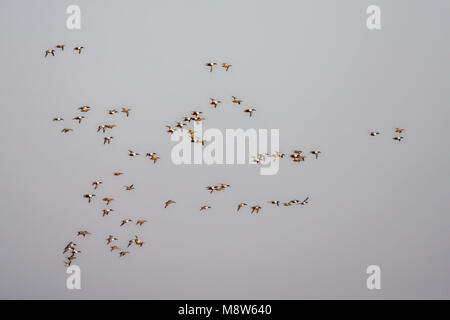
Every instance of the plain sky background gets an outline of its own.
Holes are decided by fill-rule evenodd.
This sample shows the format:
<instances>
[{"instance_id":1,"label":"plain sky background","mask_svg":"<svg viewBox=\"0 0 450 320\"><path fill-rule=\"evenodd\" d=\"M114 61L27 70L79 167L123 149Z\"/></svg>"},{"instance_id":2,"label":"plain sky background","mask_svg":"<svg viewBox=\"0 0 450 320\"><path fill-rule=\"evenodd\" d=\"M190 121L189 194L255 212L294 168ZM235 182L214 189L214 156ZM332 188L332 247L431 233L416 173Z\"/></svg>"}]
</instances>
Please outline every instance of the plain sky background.
<instances>
[{"instance_id":1,"label":"plain sky background","mask_svg":"<svg viewBox=\"0 0 450 320\"><path fill-rule=\"evenodd\" d=\"M314 298L335 299L450 298L449 218L449 61L450 1L424 1L165 1L4 1L0 2L1 116L0 120L1 148L0 298L75 299L289 299ZM279 128L281 151L320 149L323 154L317 161L310 156L301 165L284 158L277 176L260 176L255 165L173 165L169 155L173 145L165 127L194 110L204 111L204 128ZM74 263L81 267L82 290L67 290L62 251L68 241L74 240L82 252ZM123 258L109 252L104 240L110 234L118 236L122 247L137 234L146 242L142 248L130 248L131 254ZM373 3L381 7L382 31L369 31L366 27L366 8ZM71 3L81 6L82 30L73 31L66 29L66 9ZM381 291L366 289L366 267L374 263L382 267ZM116 123L113 142L105 147L96 127L103 123ZM310 195L309 206L273 207L267 201L301 199ZM158 152L162 160L155 165L143 157L129 158L126 151ZM234 66L227 73L221 67L211 74L204 65L207 61L228 62ZM97 179L104 181L91 205L81 196L92 191L91 182ZM102 219L103 196L114 196L114 213ZM264 207L258 215L250 215L248 208L236 214L236 205L241 202ZM72 120L82 104L93 107L81 125ZM211 195L203 187L221 182L232 185L228 190ZM109 108L132 107L131 117L106 115ZM139 228L132 224L119 228L120 219L149 219L148 223ZM44 59L44 51L60 43L67 44L66 50ZM392 140L396 126L406 129L401 143ZM208 105L209 96L224 102L217 110ZM78 230L88 230L93 234L85 239L75 238ZM244 99L242 107L231 104L231 94ZM250 105L258 110L252 118L241 111ZM170 198L178 203L165 210L162 204ZM80 56L71 49L79 44L86 48ZM201 205L213 206L205 215L198 212ZM136 190L127 193L122 186L134 183ZM74 133L61 134L62 127L74 128ZM65 122L51 122L56 115L65 118ZM369 137L371 130L380 131L381 136ZM113 177L113 171L126 172L122 177Z\"/></svg>"}]
</instances>

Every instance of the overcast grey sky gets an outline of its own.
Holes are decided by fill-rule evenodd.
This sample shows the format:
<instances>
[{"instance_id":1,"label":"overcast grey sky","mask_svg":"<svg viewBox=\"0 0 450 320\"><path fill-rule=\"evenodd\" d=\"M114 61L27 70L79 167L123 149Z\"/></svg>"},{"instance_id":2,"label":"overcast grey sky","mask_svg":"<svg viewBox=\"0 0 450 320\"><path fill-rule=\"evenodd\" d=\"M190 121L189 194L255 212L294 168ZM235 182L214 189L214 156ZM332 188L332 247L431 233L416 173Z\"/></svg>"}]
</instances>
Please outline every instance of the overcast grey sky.
<instances>
[{"instance_id":1,"label":"overcast grey sky","mask_svg":"<svg viewBox=\"0 0 450 320\"><path fill-rule=\"evenodd\" d=\"M0 298L113 299L287 299L318 298L333 299L450 298L448 134L450 2L443 0L429 1L210 1L4 1L0 1L1 73L0 88L2 115L0 119L1 149ZM281 152L289 153L295 149L323 151L321 157L298 164L284 158L277 176L260 176L256 165L173 165L169 157L173 144L165 127L194 110L204 111L205 128L279 128ZM82 290L67 290L62 251L68 241L74 240L82 252L74 263L82 269ZM123 258L111 253L103 240L111 233L119 238L122 247L138 233L146 244L141 248L130 248L131 254ZM381 6L382 31L369 31L366 27L366 9L371 3ZM373 264L381 266L382 290L366 289L366 267ZM81 9L81 30L66 29L66 7L77 3ZM101 123L116 123L111 144L106 146L96 128ZM275 208L267 201L301 199L310 195L309 205ZM155 165L143 157L129 158L127 149L143 153L157 151L162 160ZM233 66L228 73L219 68L211 74L204 65L207 61L230 62ZM103 196L114 196L114 213L102 219ZM92 192L91 182L98 179L104 181L91 205L81 195ZM250 215L248 207L236 215L236 205L241 202L264 207L258 215ZM204 189L205 185L230 183L231 189L211 195ZM71 120L83 104L93 107L81 124ZM44 58L44 51L62 42L68 47L54 57ZM125 218L150 220L140 228L132 224L119 228L120 221ZM132 107L131 116L105 114L109 108ZM401 143L392 140L396 126L406 129ZM207 104L210 96L224 101L216 110ZM241 111L250 105L258 110L251 119ZM93 234L81 240L75 237L78 230L88 230ZM242 107L231 104L231 94L244 99ZM162 204L170 198L178 202L165 210ZM80 56L71 49L79 44L86 48ZM198 212L201 205L213 206L205 215ZM122 186L134 183L136 189L127 193ZM66 120L57 124L50 120L59 115ZM74 128L74 132L61 134L62 127ZM377 138L368 135L372 130L382 132ZM126 172L122 177L113 177L113 171Z\"/></svg>"}]
</instances>

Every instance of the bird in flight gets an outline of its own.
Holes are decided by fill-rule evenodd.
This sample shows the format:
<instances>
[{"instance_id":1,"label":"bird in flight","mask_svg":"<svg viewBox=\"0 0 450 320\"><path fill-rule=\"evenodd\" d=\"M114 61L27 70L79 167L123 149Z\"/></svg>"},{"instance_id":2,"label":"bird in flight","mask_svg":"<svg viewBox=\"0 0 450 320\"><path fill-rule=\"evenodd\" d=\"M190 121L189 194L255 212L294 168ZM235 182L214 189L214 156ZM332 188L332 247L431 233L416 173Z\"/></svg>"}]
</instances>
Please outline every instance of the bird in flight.
<instances>
[{"instance_id":1,"label":"bird in flight","mask_svg":"<svg viewBox=\"0 0 450 320\"><path fill-rule=\"evenodd\" d=\"M105 198L101 199L107 203L107 205L111 204L109 203L114 200L114 198L106 197Z\"/></svg>"},{"instance_id":2,"label":"bird in flight","mask_svg":"<svg viewBox=\"0 0 450 320\"><path fill-rule=\"evenodd\" d=\"M309 152L314 155L315 155L316 159L318 159L318 157L321 152L321 151L314 150Z\"/></svg>"},{"instance_id":3,"label":"bird in flight","mask_svg":"<svg viewBox=\"0 0 450 320\"><path fill-rule=\"evenodd\" d=\"M82 46L78 46L73 49L76 51L78 51L79 54L81 54L83 48L84 50L84 47Z\"/></svg>"},{"instance_id":4,"label":"bird in flight","mask_svg":"<svg viewBox=\"0 0 450 320\"><path fill-rule=\"evenodd\" d=\"M210 68L210 72L214 71L213 70L213 67L218 64L214 62L209 62L205 64L206 66Z\"/></svg>"},{"instance_id":5,"label":"bird in flight","mask_svg":"<svg viewBox=\"0 0 450 320\"><path fill-rule=\"evenodd\" d=\"M151 159L154 163L155 165L157 161L157 160L161 158L155 155L157 154L154 154L150 156L150 161ZM148 153L147 155L149 155Z\"/></svg>"},{"instance_id":6,"label":"bird in flight","mask_svg":"<svg viewBox=\"0 0 450 320\"><path fill-rule=\"evenodd\" d=\"M134 239L130 239L132 240L129 240L127 247L128 248L129 247L134 243L135 243L136 240Z\"/></svg>"},{"instance_id":7,"label":"bird in flight","mask_svg":"<svg viewBox=\"0 0 450 320\"><path fill-rule=\"evenodd\" d=\"M305 199L301 202L300 201L300 205L304 205L308 204L309 200L309 197L308 197Z\"/></svg>"},{"instance_id":8,"label":"bird in flight","mask_svg":"<svg viewBox=\"0 0 450 320\"><path fill-rule=\"evenodd\" d=\"M113 175L118 176L122 175L124 173L120 172L114 172Z\"/></svg>"},{"instance_id":9,"label":"bird in flight","mask_svg":"<svg viewBox=\"0 0 450 320\"><path fill-rule=\"evenodd\" d=\"M101 210L103 211L103 215L102 215L103 217L109 215L110 212L115 211L111 208L109 208Z\"/></svg>"},{"instance_id":10,"label":"bird in flight","mask_svg":"<svg viewBox=\"0 0 450 320\"><path fill-rule=\"evenodd\" d=\"M231 65L227 63L222 63L222 67L226 69L227 72L229 69L232 65Z\"/></svg>"},{"instance_id":11,"label":"bird in flight","mask_svg":"<svg viewBox=\"0 0 450 320\"><path fill-rule=\"evenodd\" d=\"M215 108L218 106L219 103L220 105L221 101L219 101L213 98L210 98L211 102L210 100L210 105L214 105L214 109Z\"/></svg>"},{"instance_id":12,"label":"bird in flight","mask_svg":"<svg viewBox=\"0 0 450 320\"><path fill-rule=\"evenodd\" d=\"M147 223L147 220L138 220L136 223L136 225L142 226L146 221Z\"/></svg>"},{"instance_id":13,"label":"bird in flight","mask_svg":"<svg viewBox=\"0 0 450 320\"><path fill-rule=\"evenodd\" d=\"M84 237L87 235L90 235L91 233L87 231L78 231L77 234L77 236L81 236L80 235Z\"/></svg>"},{"instance_id":14,"label":"bird in flight","mask_svg":"<svg viewBox=\"0 0 450 320\"><path fill-rule=\"evenodd\" d=\"M131 150L127 150L129 151L129 156L132 157L139 155L139 153L137 153Z\"/></svg>"},{"instance_id":15,"label":"bird in flight","mask_svg":"<svg viewBox=\"0 0 450 320\"><path fill-rule=\"evenodd\" d=\"M117 113L118 111L114 109L110 109L112 110L108 110L108 114L113 115Z\"/></svg>"},{"instance_id":16,"label":"bird in flight","mask_svg":"<svg viewBox=\"0 0 450 320\"><path fill-rule=\"evenodd\" d=\"M133 221L130 219L124 219L126 220L122 220L120 226L122 226L126 224L127 223Z\"/></svg>"},{"instance_id":17,"label":"bird in flight","mask_svg":"<svg viewBox=\"0 0 450 320\"><path fill-rule=\"evenodd\" d=\"M126 255L126 254L130 254L129 253L128 251L121 251L119 254L120 257L122 257Z\"/></svg>"},{"instance_id":18,"label":"bird in flight","mask_svg":"<svg viewBox=\"0 0 450 320\"><path fill-rule=\"evenodd\" d=\"M64 255L67 251L71 251L76 245L74 242L70 241L66 246L63 252Z\"/></svg>"},{"instance_id":19,"label":"bird in flight","mask_svg":"<svg viewBox=\"0 0 450 320\"><path fill-rule=\"evenodd\" d=\"M107 245L109 245L111 242L116 241L119 239L111 235L109 235L109 237L105 240L107 241Z\"/></svg>"},{"instance_id":20,"label":"bird in flight","mask_svg":"<svg viewBox=\"0 0 450 320\"><path fill-rule=\"evenodd\" d=\"M124 186L126 191L129 191L134 190L134 184L132 184L128 186Z\"/></svg>"},{"instance_id":21,"label":"bird in flight","mask_svg":"<svg viewBox=\"0 0 450 320\"><path fill-rule=\"evenodd\" d=\"M64 44L63 44L56 45L56 48L61 49L63 51L65 47L65 45Z\"/></svg>"},{"instance_id":22,"label":"bird in flight","mask_svg":"<svg viewBox=\"0 0 450 320\"><path fill-rule=\"evenodd\" d=\"M234 96L232 96L233 100L232 99L232 103L237 103L239 106L241 103L243 101Z\"/></svg>"},{"instance_id":23,"label":"bird in flight","mask_svg":"<svg viewBox=\"0 0 450 320\"><path fill-rule=\"evenodd\" d=\"M55 119L54 117L52 121L63 121L64 119L60 117L55 117Z\"/></svg>"},{"instance_id":24,"label":"bird in flight","mask_svg":"<svg viewBox=\"0 0 450 320\"><path fill-rule=\"evenodd\" d=\"M86 112L90 111L90 107L88 106L84 106L77 108L82 112Z\"/></svg>"},{"instance_id":25,"label":"bird in flight","mask_svg":"<svg viewBox=\"0 0 450 320\"><path fill-rule=\"evenodd\" d=\"M238 203L237 211L238 211L243 207L247 205L246 203L240 203L239 205Z\"/></svg>"},{"instance_id":26,"label":"bird in flight","mask_svg":"<svg viewBox=\"0 0 450 320\"><path fill-rule=\"evenodd\" d=\"M55 56L55 50L51 49L52 50L46 50L45 53L45 57L46 57L50 54L53 56Z\"/></svg>"},{"instance_id":27,"label":"bird in flight","mask_svg":"<svg viewBox=\"0 0 450 320\"><path fill-rule=\"evenodd\" d=\"M199 117L198 116L193 119L193 120L197 122L197 123L201 123L202 121L206 119L207 118Z\"/></svg>"},{"instance_id":28,"label":"bird in flight","mask_svg":"<svg viewBox=\"0 0 450 320\"><path fill-rule=\"evenodd\" d=\"M256 111L256 109L252 108L250 108L243 111L249 113L250 117L251 117L254 111Z\"/></svg>"},{"instance_id":29,"label":"bird in flight","mask_svg":"<svg viewBox=\"0 0 450 320\"><path fill-rule=\"evenodd\" d=\"M183 129L183 128L185 124L181 123L182 122L177 122L176 128L178 128Z\"/></svg>"},{"instance_id":30,"label":"bird in flight","mask_svg":"<svg viewBox=\"0 0 450 320\"><path fill-rule=\"evenodd\" d=\"M395 132L397 133L401 133L406 129L396 128Z\"/></svg>"},{"instance_id":31,"label":"bird in flight","mask_svg":"<svg viewBox=\"0 0 450 320\"><path fill-rule=\"evenodd\" d=\"M166 128L167 126L168 130L167 132L172 134L176 131L175 130L172 126L167 125Z\"/></svg>"},{"instance_id":32,"label":"bird in flight","mask_svg":"<svg viewBox=\"0 0 450 320\"><path fill-rule=\"evenodd\" d=\"M92 200L94 196L95 198L95 194L87 194L83 195L84 198L88 198L88 202L89 204Z\"/></svg>"},{"instance_id":33,"label":"bird in flight","mask_svg":"<svg viewBox=\"0 0 450 320\"><path fill-rule=\"evenodd\" d=\"M280 205L280 201L276 200L274 200L272 201L269 202L278 206Z\"/></svg>"},{"instance_id":34,"label":"bird in flight","mask_svg":"<svg viewBox=\"0 0 450 320\"><path fill-rule=\"evenodd\" d=\"M115 250L120 250L122 249L115 245L113 246L111 246L111 252Z\"/></svg>"},{"instance_id":35,"label":"bird in flight","mask_svg":"<svg viewBox=\"0 0 450 320\"><path fill-rule=\"evenodd\" d=\"M76 258L74 254L75 253L71 253L73 254L66 258L70 261L77 259Z\"/></svg>"},{"instance_id":36,"label":"bird in flight","mask_svg":"<svg viewBox=\"0 0 450 320\"><path fill-rule=\"evenodd\" d=\"M257 206L253 206L252 209L251 213L253 214L256 210L256 213L259 213L259 210L262 208L260 206L256 205Z\"/></svg>"},{"instance_id":37,"label":"bird in flight","mask_svg":"<svg viewBox=\"0 0 450 320\"><path fill-rule=\"evenodd\" d=\"M375 136L381 134L378 132L372 132L374 131L370 132L371 137L372 136Z\"/></svg>"},{"instance_id":38,"label":"bird in flight","mask_svg":"<svg viewBox=\"0 0 450 320\"><path fill-rule=\"evenodd\" d=\"M134 242L141 247L143 247L141 246L145 243L141 241L140 237L136 236L135 237Z\"/></svg>"},{"instance_id":39,"label":"bird in flight","mask_svg":"<svg viewBox=\"0 0 450 320\"><path fill-rule=\"evenodd\" d=\"M277 152L275 153L271 156L275 159L280 158L284 158L285 154L283 153Z\"/></svg>"},{"instance_id":40,"label":"bird in flight","mask_svg":"<svg viewBox=\"0 0 450 320\"><path fill-rule=\"evenodd\" d=\"M131 110L131 108L122 108L121 112L125 113L127 117L128 117Z\"/></svg>"},{"instance_id":41,"label":"bird in flight","mask_svg":"<svg viewBox=\"0 0 450 320\"><path fill-rule=\"evenodd\" d=\"M402 136L401 136L397 136L392 139L400 142L404 137Z\"/></svg>"},{"instance_id":42,"label":"bird in flight","mask_svg":"<svg viewBox=\"0 0 450 320\"><path fill-rule=\"evenodd\" d=\"M172 200L169 200L165 202L165 207L163 208L167 208L170 204L176 203L176 202Z\"/></svg>"},{"instance_id":43,"label":"bird in flight","mask_svg":"<svg viewBox=\"0 0 450 320\"><path fill-rule=\"evenodd\" d=\"M106 137L104 137L104 144L110 144L111 140L112 139L115 137L109 136Z\"/></svg>"},{"instance_id":44,"label":"bird in flight","mask_svg":"<svg viewBox=\"0 0 450 320\"><path fill-rule=\"evenodd\" d=\"M78 116L72 119L75 120L79 122L80 124L84 118L84 116Z\"/></svg>"},{"instance_id":45,"label":"bird in flight","mask_svg":"<svg viewBox=\"0 0 450 320\"><path fill-rule=\"evenodd\" d=\"M291 156L292 157L294 162L298 162L305 161L306 156L303 155L301 151L296 150Z\"/></svg>"},{"instance_id":46,"label":"bird in flight","mask_svg":"<svg viewBox=\"0 0 450 320\"><path fill-rule=\"evenodd\" d=\"M204 205L206 206L202 206L200 209L200 211L206 210L212 207L210 206Z\"/></svg>"},{"instance_id":47,"label":"bird in flight","mask_svg":"<svg viewBox=\"0 0 450 320\"><path fill-rule=\"evenodd\" d=\"M72 131L74 130L69 128L65 128L60 131L63 133L67 133L71 131Z\"/></svg>"}]
</instances>

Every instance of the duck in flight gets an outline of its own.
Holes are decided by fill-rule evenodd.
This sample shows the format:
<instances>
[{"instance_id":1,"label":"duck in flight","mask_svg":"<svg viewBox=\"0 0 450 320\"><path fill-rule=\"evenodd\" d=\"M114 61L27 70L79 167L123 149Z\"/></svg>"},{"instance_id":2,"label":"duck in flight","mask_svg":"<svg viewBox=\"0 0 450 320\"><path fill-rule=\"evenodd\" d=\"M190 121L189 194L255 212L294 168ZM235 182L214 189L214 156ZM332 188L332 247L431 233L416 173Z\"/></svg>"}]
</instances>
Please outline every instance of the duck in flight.
<instances>
[{"instance_id":1,"label":"duck in flight","mask_svg":"<svg viewBox=\"0 0 450 320\"><path fill-rule=\"evenodd\" d=\"M253 108L250 108L243 111L249 113L250 117L252 116L253 112L254 112L257 110Z\"/></svg>"},{"instance_id":2,"label":"duck in flight","mask_svg":"<svg viewBox=\"0 0 450 320\"><path fill-rule=\"evenodd\" d=\"M107 205L111 204L109 203L114 200L114 198L106 197L105 198L101 199L107 203Z\"/></svg>"},{"instance_id":3,"label":"duck in flight","mask_svg":"<svg viewBox=\"0 0 450 320\"><path fill-rule=\"evenodd\" d=\"M103 217L109 215L110 212L115 211L111 208L106 208L108 209L104 209L102 210L103 214L102 215Z\"/></svg>"},{"instance_id":4,"label":"duck in flight","mask_svg":"<svg viewBox=\"0 0 450 320\"><path fill-rule=\"evenodd\" d=\"M210 68L210 72L212 72L215 65L217 65L217 63L213 62L209 62L205 64L206 66Z\"/></svg>"},{"instance_id":5,"label":"duck in flight","mask_svg":"<svg viewBox=\"0 0 450 320\"><path fill-rule=\"evenodd\" d=\"M131 108L122 108L121 112L125 113L128 118L129 116L129 114L131 110Z\"/></svg>"},{"instance_id":6,"label":"duck in flight","mask_svg":"<svg viewBox=\"0 0 450 320\"><path fill-rule=\"evenodd\" d=\"M104 144L110 144L111 143L111 139L115 138L111 136L106 136L108 137L104 137Z\"/></svg>"},{"instance_id":7,"label":"duck in flight","mask_svg":"<svg viewBox=\"0 0 450 320\"><path fill-rule=\"evenodd\" d=\"M136 223L136 225L142 226L146 221L147 223L147 220L138 220Z\"/></svg>"},{"instance_id":8,"label":"duck in flight","mask_svg":"<svg viewBox=\"0 0 450 320\"><path fill-rule=\"evenodd\" d=\"M78 46L74 48L75 51L79 51L78 52L80 55L81 53L84 48L83 46Z\"/></svg>"},{"instance_id":9,"label":"duck in flight","mask_svg":"<svg viewBox=\"0 0 450 320\"><path fill-rule=\"evenodd\" d=\"M300 201L300 205L304 205L308 204L309 200L309 197L308 197L305 199L301 202Z\"/></svg>"},{"instance_id":10,"label":"duck in flight","mask_svg":"<svg viewBox=\"0 0 450 320\"><path fill-rule=\"evenodd\" d=\"M75 120L79 122L81 125L82 120L86 117L82 116L78 116L72 119Z\"/></svg>"},{"instance_id":11,"label":"duck in flight","mask_svg":"<svg viewBox=\"0 0 450 320\"><path fill-rule=\"evenodd\" d=\"M124 219L123 221L122 219L120 226L122 226L126 224L127 223L133 221L130 219Z\"/></svg>"},{"instance_id":12,"label":"duck in flight","mask_svg":"<svg viewBox=\"0 0 450 320\"><path fill-rule=\"evenodd\" d=\"M176 202L172 200L169 200L165 202L165 204L164 208L166 208L171 204L176 203Z\"/></svg>"},{"instance_id":13,"label":"duck in flight","mask_svg":"<svg viewBox=\"0 0 450 320\"><path fill-rule=\"evenodd\" d=\"M318 157L321 152L322 151L314 150L309 152L314 155L315 155L316 159L318 159Z\"/></svg>"},{"instance_id":14,"label":"duck in flight","mask_svg":"<svg viewBox=\"0 0 450 320\"><path fill-rule=\"evenodd\" d=\"M259 210L262 208L260 206L256 205L257 206L253 206L252 209L251 213L253 214L256 210L256 213L259 213Z\"/></svg>"},{"instance_id":15,"label":"duck in flight","mask_svg":"<svg viewBox=\"0 0 450 320\"><path fill-rule=\"evenodd\" d=\"M232 99L232 103L237 103L239 106L241 103L243 101L234 96L232 96L233 100Z\"/></svg>"},{"instance_id":16,"label":"duck in flight","mask_svg":"<svg viewBox=\"0 0 450 320\"><path fill-rule=\"evenodd\" d=\"M107 243L105 244L109 245L111 242L116 241L119 239L111 235L109 235L109 236L106 240Z\"/></svg>"},{"instance_id":17,"label":"duck in flight","mask_svg":"<svg viewBox=\"0 0 450 320\"><path fill-rule=\"evenodd\" d=\"M239 205L238 203L237 211L238 211L243 207L248 205L245 203L240 203Z\"/></svg>"},{"instance_id":18,"label":"duck in flight","mask_svg":"<svg viewBox=\"0 0 450 320\"><path fill-rule=\"evenodd\" d=\"M52 50L46 50L45 53L45 57L46 57L50 54L53 56L55 56L55 50L51 49Z\"/></svg>"},{"instance_id":19,"label":"duck in flight","mask_svg":"<svg viewBox=\"0 0 450 320\"><path fill-rule=\"evenodd\" d=\"M222 67L226 69L227 72L229 69L232 65L231 65L227 63L222 63Z\"/></svg>"},{"instance_id":20,"label":"duck in flight","mask_svg":"<svg viewBox=\"0 0 450 320\"><path fill-rule=\"evenodd\" d=\"M91 202L93 198L94 196L95 198L95 194L87 194L83 195L84 198L88 198L88 203L92 203Z\"/></svg>"},{"instance_id":21,"label":"duck in flight","mask_svg":"<svg viewBox=\"0 0 450 320\"><path fill-rule=\"evenodd\" d=\"M219 101L213 98L210 98L211 102L210 100L210 105L213 105L215 109L221 102L222 101Z\"/></svg>"},{"instance_id":22,"label":"duck in flight","mask_svg":"<svg viewBox=\"0 0 450 320\"><path fill-rule=\"evenodd\" d=\"M86 112L90 111L90 106L84 106L77 108L82 112Z\"/></svg>"}]
</instances>

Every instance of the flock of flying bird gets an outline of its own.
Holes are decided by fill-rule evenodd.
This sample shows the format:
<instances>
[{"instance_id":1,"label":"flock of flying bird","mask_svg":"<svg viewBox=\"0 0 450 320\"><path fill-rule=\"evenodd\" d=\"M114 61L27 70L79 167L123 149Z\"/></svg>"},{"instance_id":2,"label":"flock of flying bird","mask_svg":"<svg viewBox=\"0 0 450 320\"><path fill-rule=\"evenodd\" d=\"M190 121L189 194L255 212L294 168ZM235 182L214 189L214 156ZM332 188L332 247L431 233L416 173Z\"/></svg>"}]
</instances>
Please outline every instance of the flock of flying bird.
<instances>
[{"instance_id":1,"label":"flock of flying bird","mask_svg":"<svg viewBox=\"0 0 450 320\"><path fill-rule=\"evenodd\" d=\"M200 111L193 111L187 116L183 116L181 121L176 121L176 125L167 125L167 132L171 134L178 130L188 134L192 143L201 143L203 146L205 142L201 137L197 137L195 131L187 127L192 122L201 122L205 120ZM120 239L110 234L106 239L106 244L111 252L118 251L120 258L129 254L128 248L133 245L141 247L144 243L139 236L135 235L132 239L128 240L127 250L111 243ZM76 244L71 240L63 250L63 254L69 253L64 264L69 267L72 262L81 251L76 248ZM278 200L269 201L269 203L278 207L281 206L287 207L295 205L303 206L309 204L309 196L302 201L298 200L291 200L287 202L282 202ZM253 161L259 163L268 157L272 157L276 160L286 157L284 153L276 152L273 154L264 153L254 157ZM110 206L115 199L106 195L102 199L105 203L106 208L102 209L102 217L108 216L113 210ZM83 106L78 108L81 113L72 119L80 124L85 117L81 114L86 114L91 110L91 106ZM230 188L230 184L221 184L205 187L211 193L218 192ZM306 157L301 150L294 150L290 157L293 158L293 162L304 162ZM115 128L116 124L102 124L97 126L97 133L104 133ZM156 152L149 152L145 155L155 164L160 158ZM87 199L89 204L93 201L97 194L91 193L87 193L82 196ZM250 206L251 209L250 214L257 213L263 208L258 204ZM85 237L91 235L90 231L83 230L77 232L76 236L81 237ZM210 98L210 104L215 108L223 102L214 98ZM240 105L244 101L233 95L231 102L235 104ZM96 190L104 183L97 180L92 182L93 189ZM217 63L209 61L206 65L212 73ZM103 144L110 144L113 136L105 136L103 139ZM256 109L254 108L248 108L244 110L251 118ZM127 218L122 220L119 227L122 227L134 220ZM55 49L45 50L45 58L49 55L55 56ZM131 109L123 107L120 112L129 117ZM322 152L318 150L313 150L309 152L317 159ZM164 209L176 203L174 200L167 200L164 204ZM144 219L140 219L136 221L135 225L140 227L148 221ZM139 156L140 154L129 149L127 154L131 157ZM126 192L134 190L134 184L124 186ZM114 108L107 111L107 114L114 115L119 112ZM237 206L237 212L247 205L247 203L239 203ZM222 67L227 71L233 66L223 62ZM205 211L212 207L208 205L202 205L199 211ZM60 132L67 133L73 131L73 128L63 128ZM84 47L80 46L74 48L80 55ZM404 136L397 136L392 139L400 142ZM57 122L65 120L59 116L52 119ZM395 132L401 134L405 129L396 128ZM373 131L369 135L374 136L380 135L379 132ZM119 176L123 174L122 172L113 172L113 176ZM65 45L57 45L56 48L64 50Z\"/></svg>"},{"instance_id":2,"label":"flock of flying bird","mask_svg":"<svg viewBox=\"0 0 450 320\"><path fill-rule=\"evenodd\" d=\"M49 49L45 50L45 57L47 57L49 55L55 56L56 50L54 49ZM80 55L84 47L82 46L78 46L73 49L73 50L78 52ZM60 49L62 50L60 51L64 51L65 45L66 44L59 44L55 46L55 48Z\"/></svg>"}]
</instances>

